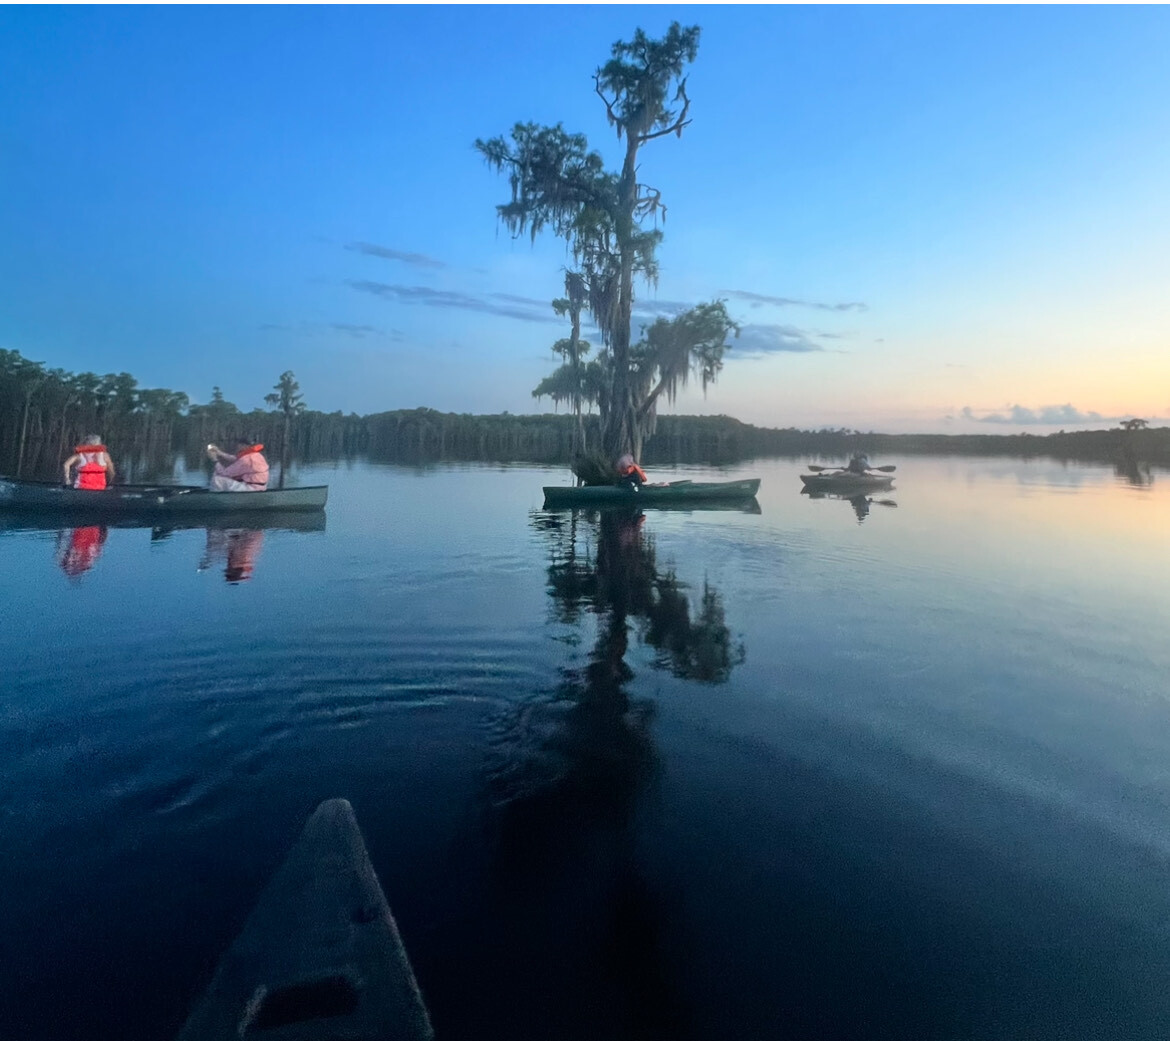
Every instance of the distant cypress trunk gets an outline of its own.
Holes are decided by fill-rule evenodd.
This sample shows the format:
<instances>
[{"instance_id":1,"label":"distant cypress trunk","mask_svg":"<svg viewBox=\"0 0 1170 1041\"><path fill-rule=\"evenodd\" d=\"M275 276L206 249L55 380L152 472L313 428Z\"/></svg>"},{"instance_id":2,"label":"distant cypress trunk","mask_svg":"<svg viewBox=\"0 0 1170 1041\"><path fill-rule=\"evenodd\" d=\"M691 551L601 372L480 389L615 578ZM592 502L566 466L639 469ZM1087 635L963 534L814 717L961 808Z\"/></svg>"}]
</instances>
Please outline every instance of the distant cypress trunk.
<instances>
[{"instance_id":1,"label":"distant cypress trunk","mask_svg":"<svg viewBox=\"0 0 1170 1041\"><path fill-rule=\"evenodd\" d=\"M21 474L25 450L27 430L31 399L33 391L31 389L26 392L25 397L19 441L18 455L15 476L19 478Z\"/></svg>"},{"instance_id":2,"label":"distant cypress trunk","mask_svg":"<svg viewBox=\"0 0 1170 1041\"><path fill-rule=\"evenodd\" d=\"M289 454L290 414L286 411L284 419L284 427L282 440L281 461L278 485L281 490L285 487L285 473L288 463Z\"/></svg>"}]
</instances>

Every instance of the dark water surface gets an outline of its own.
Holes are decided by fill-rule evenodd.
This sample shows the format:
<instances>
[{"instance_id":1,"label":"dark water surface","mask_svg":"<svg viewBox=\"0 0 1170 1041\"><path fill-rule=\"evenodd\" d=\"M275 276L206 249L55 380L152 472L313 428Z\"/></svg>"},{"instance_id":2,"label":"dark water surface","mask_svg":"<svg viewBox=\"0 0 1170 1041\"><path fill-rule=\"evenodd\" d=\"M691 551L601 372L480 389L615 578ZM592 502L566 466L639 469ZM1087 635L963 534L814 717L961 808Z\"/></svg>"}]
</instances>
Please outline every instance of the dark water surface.
<instances>
[{"instance_id":1,"label":"dark water surface","mask_svg":"<svg viewBox=\"0 0 1170 1041\"><path fill-rule=\"evenodd\" d=\"M326 521L300 530L0 529L0 1037L25 1040L171 1037L316 803L334 795L352 800L442 1041L699 1038L900 1039L1146 1039L1170 1037L1170 552L1170 477L1132 488L1107 468L998 460L906 459L895 488L868 505L799 495L798 462L766 460L722 475L763 477L759 512L543 513L540 486L565 477L536 467L305 467L297 480L332 485Z\"/></svg>"}]
</instances>

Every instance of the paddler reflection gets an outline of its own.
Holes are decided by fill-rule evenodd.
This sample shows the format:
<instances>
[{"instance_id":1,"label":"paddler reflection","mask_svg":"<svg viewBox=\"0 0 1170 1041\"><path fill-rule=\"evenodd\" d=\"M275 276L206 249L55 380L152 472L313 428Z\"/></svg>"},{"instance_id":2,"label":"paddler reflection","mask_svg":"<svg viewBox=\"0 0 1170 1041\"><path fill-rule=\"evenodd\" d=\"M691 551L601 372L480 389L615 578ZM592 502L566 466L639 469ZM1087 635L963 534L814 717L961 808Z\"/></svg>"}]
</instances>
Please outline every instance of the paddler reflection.
<instances>
[{"instance_id":1,"label":"paddler reflection","mask_svg":"<svg viewBox=\"0 0 1170 1041\"><path fill-rule=\"evenodd\" d=\"M224 560L224 580L234 585L252 578L256 560L263 543L264 531L260 529L226 529L208 528L205 552L199 564L199 571L206 571L216 560Z\"/></svg>"},{"instance_id":2,"label":"paddler reflection","mask_svg":"<svg viewBox=\"0 0 1170 1041\"><path fill-rule=\"evenodd\" d=\"M108 527L93 525L64 530L58 532L56 560L59 565L69 578L78 578L93 567L100 555L108 536Z\"/></svg>"}]
</instances>

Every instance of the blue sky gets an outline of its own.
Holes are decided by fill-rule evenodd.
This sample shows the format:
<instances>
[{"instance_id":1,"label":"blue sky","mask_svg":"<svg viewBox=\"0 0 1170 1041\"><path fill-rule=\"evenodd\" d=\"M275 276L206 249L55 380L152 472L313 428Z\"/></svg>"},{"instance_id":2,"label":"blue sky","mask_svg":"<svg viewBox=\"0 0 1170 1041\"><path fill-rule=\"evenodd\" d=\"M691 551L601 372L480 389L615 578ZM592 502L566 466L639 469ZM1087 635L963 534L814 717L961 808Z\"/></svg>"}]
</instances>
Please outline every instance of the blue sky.
<instances>
[{"instance_id":1,"label":"blue sky","mask_svg":"<svg viewBox=\"0 0 1170 1041\"><path fill-rule=\"evenodd\" d=\"M689 77L693 122L681 138L656 141L643 151L642 179L661 189L668 208L658 287L639 287L644 315L721 296L745 328L714 388L681 396L674 410L730 414L760 425L967 432L1107 425L1120 417L1170 418L1170 10L1163 7L3 7L0 18L0 345L68 370L131 371L144 385L174 387L203 402L215 383L244 408L257 405L283 368L295 370L311 407L363 412L421 406L463 412L544 411L529 391L552 368L551 343L566 332L546 303L561 292L566 253L555 239L512 241L494 217L508 185L485 167L471 145L522 120L565 123L617 165L621 152L592 88L592 71L638 26L657 36L673 18L703 27L699 55Z\"/></svg>"}]
</instances>

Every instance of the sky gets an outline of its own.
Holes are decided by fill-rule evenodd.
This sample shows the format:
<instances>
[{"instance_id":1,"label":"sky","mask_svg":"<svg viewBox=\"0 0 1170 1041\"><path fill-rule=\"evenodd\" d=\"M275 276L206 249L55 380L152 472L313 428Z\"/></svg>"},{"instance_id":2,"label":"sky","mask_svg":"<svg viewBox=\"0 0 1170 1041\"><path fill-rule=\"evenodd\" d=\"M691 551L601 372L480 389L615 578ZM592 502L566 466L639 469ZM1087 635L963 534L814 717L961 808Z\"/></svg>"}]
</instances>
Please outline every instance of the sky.
<instances>
[{"instance_id":1,"label":"sky","mask_svg":"<svg viewBox=\"0 0 1170 1041\"><path fill-rule=\"evenodd\" d=\"M568 332L551 308L571 259L559 239L514 240L495 218L509 185L485 166L472 144L529 120L583 133L614 169L622 156L591 75L636 28L660 36L674 19L701 27L699 52L688 78L692 125L644 147L639 179L661 190L667 209L657 285L636 287L641 320L720 298L743 328L705 397L695 385L663 411L730 415L761 426L913 432L998 433L1108 427L1129 416L1170 423L1170 7L465 6L225 7L0 6L0 346L69 371L119 372L208 401L213 384L243 408L257 407L283 370L294 370L310 408L362 413L416 407L475 413L552 411L530 391L555 366L550 344Z\"/></svg>"}]
</instances>

